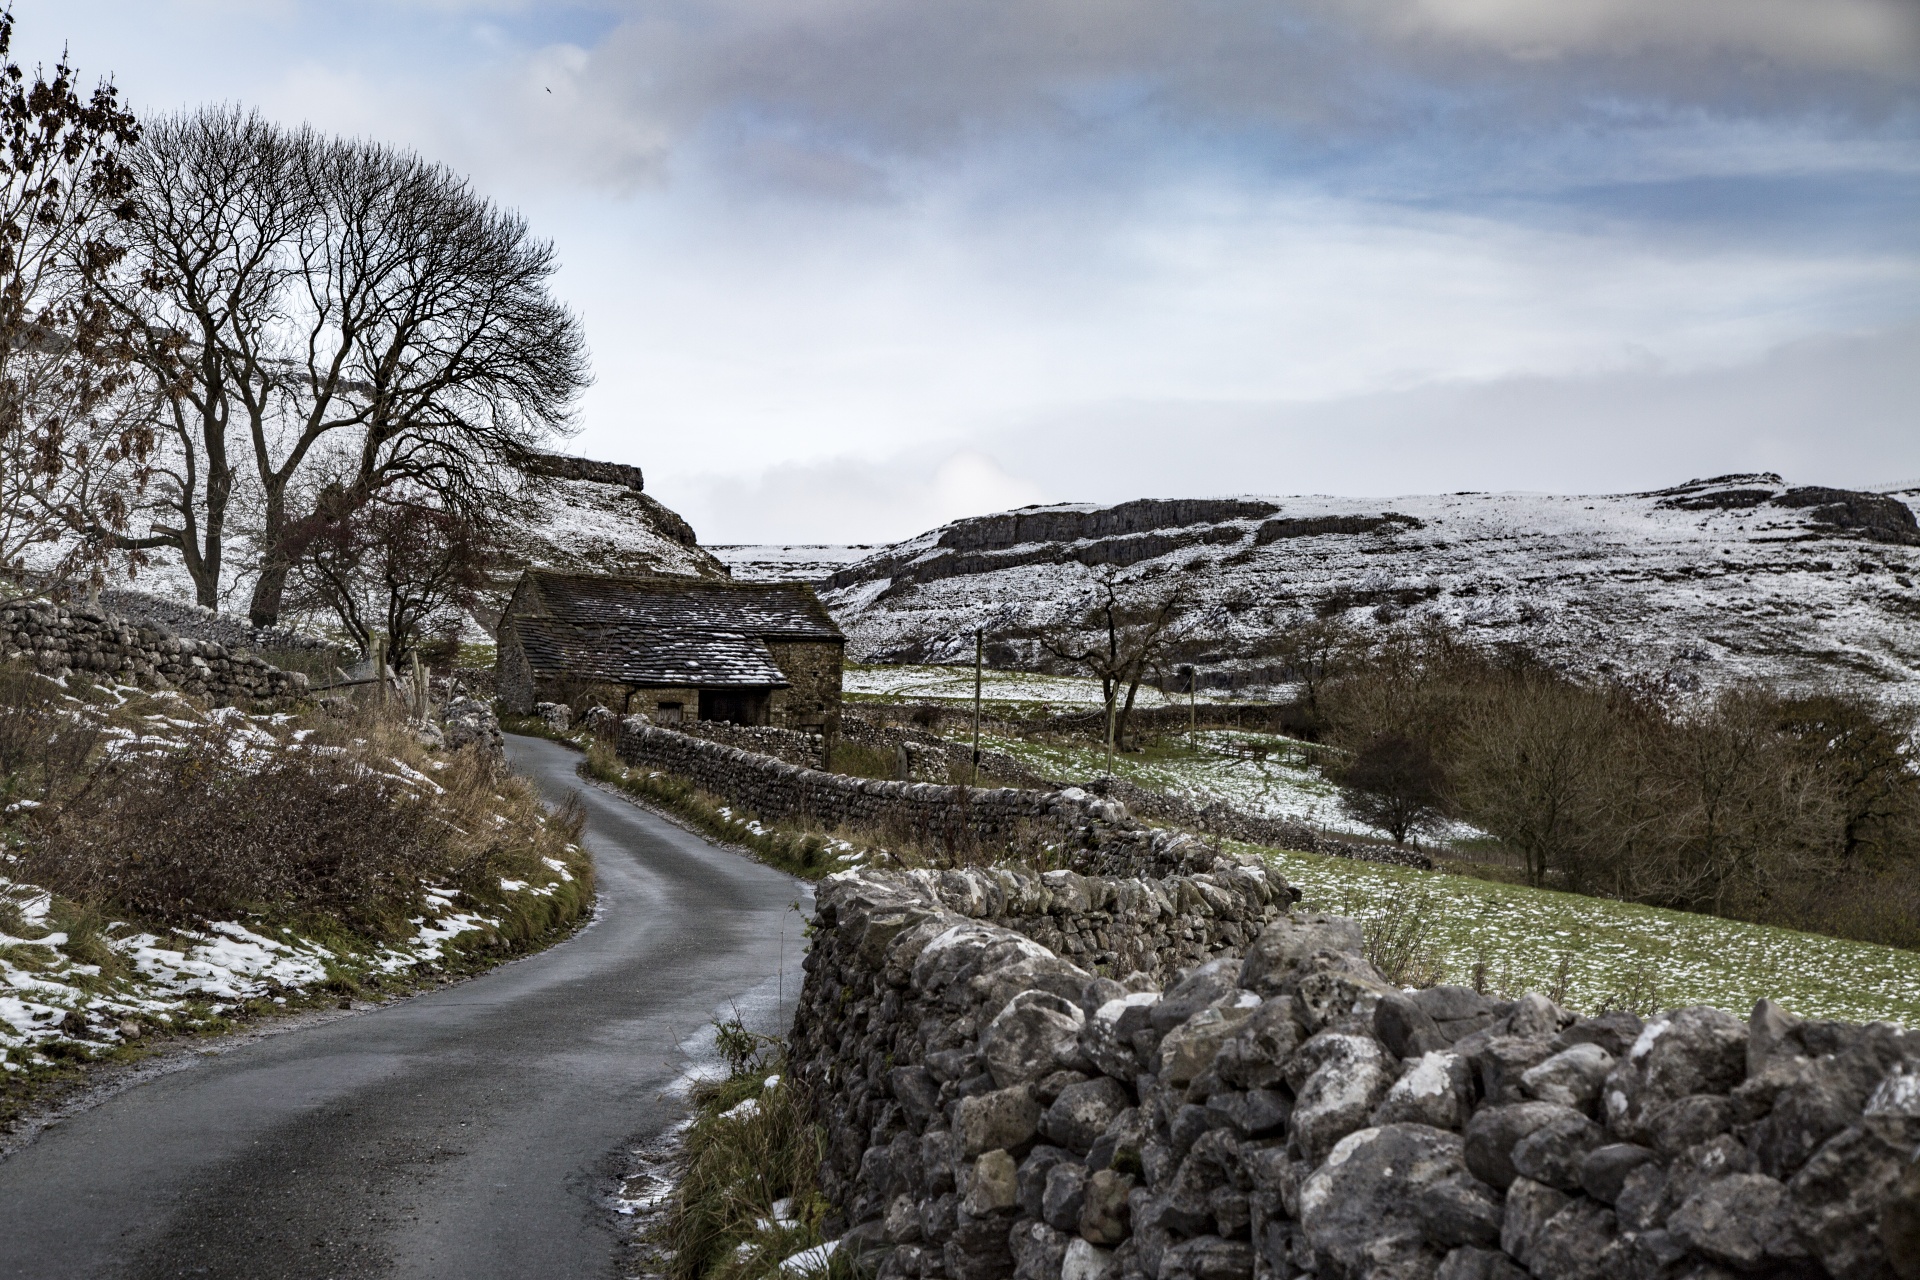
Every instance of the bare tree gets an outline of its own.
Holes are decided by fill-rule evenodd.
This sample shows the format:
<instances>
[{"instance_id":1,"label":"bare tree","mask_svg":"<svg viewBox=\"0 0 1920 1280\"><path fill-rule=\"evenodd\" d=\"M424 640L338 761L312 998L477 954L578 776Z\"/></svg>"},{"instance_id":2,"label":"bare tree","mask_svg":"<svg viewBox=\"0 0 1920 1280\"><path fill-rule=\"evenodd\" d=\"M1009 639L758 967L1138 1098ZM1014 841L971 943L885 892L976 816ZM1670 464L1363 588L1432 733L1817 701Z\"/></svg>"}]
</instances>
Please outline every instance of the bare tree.
<instances>
[{"instance_id":1,"label":"bare tree","mask_svg":"<svg viewBox=\"0 0 1920 1280\"><path fill-rule=\"evenodd\" d=\"M1410 834L1437 826L1444 820L1447 778L1425 743L1401 735L1389 734L1377 738L1356 753L1340 772L1344 808L1354 817L1389 834L1396 844L1404 844Z\"/></svg>"},{"instance_id":2,"label":"bare tree","mask_svg":"<svg viewBox=\"0 0 1920 1280\"><path fill-rule=\"evenodd\" d=\"M1266 648L1284 666L1287 677L1299 685L1299 701L1311 725L1317 728L1325 721L1320 695L1327 682L1338 678L1350 663L1357 645L1352 632L1337 618L1312 619L1291 627L1277 635Z\"/></svg>"},{"instance_id":3,"label":"bare tree","mask_svg":"<svg viewBox=\"0 0 1920 1280\"><path fill-rule=\"evenodd\" d=\"M361 650L398 669L422 641L430 625L472 605L487 584L495 549L485 527L439 504L429 491L395 485L361 506L337 488L327 490L316 513L299 523L287 540L296 570L291 593L302 603L331 609ZM385 635L381 654L372 655L376 624Z\"/></svg>"},{"instance_id":4,"label":"bare tree","mask_svg":"<svg viewBox=\"0 0 1920 1280\"><path fill-rule=\"evenodd\" d=\"M229 107L173 117L151 125L130 160L138 182L139 213L132 230L133 253L140 269L139 289L122 288L115 301L139 334L141 358L167 398L167 430L159 490L147 534L130 542L142 548L170 547L180 554L202 607L219 606L235 492L245 479L244 445L234 434L262 432L284 382L278 323L289 270L289 244L313 207L297 175L290 138L260 119Z\"/></svg>"},{"instance_id":5,"label":"bare tree","mask_svg":"<svg viewBox=\"0 0 1920 1280\"><path fill-rule=\"evenodd\" d=\"M1163 662L1176 636L1185 601L1176 591L1139 604L1122 601L1114 578L1109 574L1099 579L1094 602L1076 619L1051 629L1040 638L1043 648L1056 659L1083 669L1101 682L1109 754L1126 742L1126 727L1141 684Z\"/></svg>"},{"instance_id":6,"label":"bare tree","mask_svg":"<svg viewBox=\"0 0 1920 1280\"><path fill-rule=\"evenodd\" d=\"M1543 885L1550 871L1564 871L1579 859L1597 824L1596 805L1607 730L1605 700L1581 690L1571 690L1549 680L1522 678L1502 680L1483 691L1463 719L1459 786L1474 821L1524 856L1529 885Z\"/></svg>"},{"instance_id":7,"label":"bare tree","mask_svg":"<svg viewBox=\"0 0 1920 1280\"><path fill-rule=\"evenodd\" d=\"M555 257L517 215L498 209L445 168L373 143L327 139L308 129L288 131L232 109L175 116L152 128L137 158L143 213L136 245L158 298L138 309L154 370L169 375L174 413L168 523L155 522L152 539L180 549L204 604L217 600L234 499L243 488L256 506L259 565L248 613L257 625L276 621L305 523L322 497L357 508L397 483L432 493L437 506L478 519L519 476L513 465L568 424L572 403L588 378L579 322L548 292Z\"/></svg>"},{"instance_id":8,"label":"bare tree","mask_svg":"<svg viewBox=\"0 0 1920 1280\"><path fill-rule=\"evenodd\" d=\"M137 368L96 282L114 273L126 253L121 234L131 214L132 179L122 154L139 137L135 118L119 106L115 87L103 81L88 96L76 88L76 71L64 61L29 76L10 58L13 16L0 11L0 572L18 575L35 549L64 546L56 562L37 566L62 573L89 566L96 577L144 481L152 439Z\"/></svg>"}]
</instances>

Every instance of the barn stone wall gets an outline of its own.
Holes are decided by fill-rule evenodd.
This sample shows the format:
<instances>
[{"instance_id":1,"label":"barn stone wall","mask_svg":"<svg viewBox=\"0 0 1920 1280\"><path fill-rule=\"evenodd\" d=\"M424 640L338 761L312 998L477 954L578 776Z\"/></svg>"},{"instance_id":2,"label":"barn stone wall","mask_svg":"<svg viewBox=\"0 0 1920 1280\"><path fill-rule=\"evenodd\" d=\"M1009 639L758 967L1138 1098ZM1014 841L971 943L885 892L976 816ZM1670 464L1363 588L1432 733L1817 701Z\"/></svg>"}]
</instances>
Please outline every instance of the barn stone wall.
<instances>
[{"instance_id":1,"label":"barn stone wall","mask_svg":"<svg viewBox=\"0 0 1920 1280\"><path fill-rule=\"evenodd\" d=\"M831 642L795 642L770 640L765 641L774 661L790 684L788 688L773 693L770 723L779 727L836 733L841 716L844 645Z\"/></svg>"}]
</instances>

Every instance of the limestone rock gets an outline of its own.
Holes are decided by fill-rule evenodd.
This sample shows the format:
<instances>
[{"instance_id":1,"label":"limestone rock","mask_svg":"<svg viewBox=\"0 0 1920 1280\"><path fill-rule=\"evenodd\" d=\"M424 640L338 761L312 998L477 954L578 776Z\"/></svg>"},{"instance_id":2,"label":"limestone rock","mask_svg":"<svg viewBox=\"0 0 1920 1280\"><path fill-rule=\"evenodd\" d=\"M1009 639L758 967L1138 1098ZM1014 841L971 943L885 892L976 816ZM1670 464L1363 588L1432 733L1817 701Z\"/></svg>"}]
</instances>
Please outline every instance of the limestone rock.
<instances>
[{"instance_id":1,"label":"limestone rock","mask_svg":"<svg viewBox=\"0 0 1920 1280\"><path fill-rule=\"evenodd\" d=\"M1193 1238L1172 1246L1165 1252L1160 1265L1159 1280L1251 1280L1254 1266L1253 1247L1247 1242L1223 1239L1210 1235Z\"/></svg>"},{"instance_id":2,"label":"limestone rock","mask_svg":"<svg viewBox=\"0 0 1920 1280\"><path fill-rule=\"evenodd\" d=\"M1086 1155L1117 1116L1130 1107L1131 1101L1122 1085L1113 1079L1103 1076L1095 1079L1069 1085L1060 1091L1040 1122L1042 1132L1054 1143L1079 1155Z\"/></svg>"},{"instance_id":3,"label":"limestone rock","mask_svg":"<svg viewBox=\"0 0 1920 1280\"><path fill-rule=\"evenodd\" d=\"M1452 1050L1430 1051L1405 1064L1403 1071L1371 1118L1372 1124L1414 1123L1458 1131L1470 1114L1473 1083L1468 1063Z\"/></svg>"},{"instance_id":4,"label":"limestone rock","mask_svg":"<svg viewBox=\"0 0 1920 1280\"><path fill-rule=\"evenodd\" d=\"M961 1203L962 1210L975 1217L984 1217L990 1214L1015 1208L1019 1201L1018 1168L1012 1156L1006 1150L993 1150L983 1154L974 1162L970 1183Z\"/></svg>"},{"instance_id":5,"label":"limestone rock","mask_svg":"<svg viewBox=\"0 0 1920 1280\"><path fill-rule=\"evenodd\" d=\"M1035 1082L1073 1059L1086 1016L1074 1003L1055 994L1038 990L1023 992L1013 997L988 1025L981 1037L981 1054L998 1087L1004 1088Z\"/></svg>"},{"instance_id":6,"label":"limestone rock","mask_svg":"<svg viewBox=\"0 0 1920 1280\"><path fill-rule=\"evenodd\" d=\"M1579 1112L1567 1108L1531 1132L1514 1146L1509 1159L1519 1175L1569 1193L1581 1191L1580 1172L1584 1156L1606 1143L1605 1130Z\"/></svg>"},{"instance_id":7,"label":"limestone rock","mask_svg":"<svg viewBox=\"0 0 1920 1280\"><path fill-rule=\"evenodd\" d=\"M1434 1275L1434 1280L1529 1280L1528 1273L1499 1250L1465 1246L1449 1251Z\"/></svg>"},{"instance_id":8,"label":"limestone rock","mask_svg":"<svg viewBox=\"0 0 1920 1280\"><path fill-rule=\"evenodd\" d=\"M1072 1161L1055 1163L1046 1176L1040 1218L1049 1225L1063 1231L1076 1231L1083 1211L1088 1173L1084 1166Z\"/></svg>"},{"instance_id":9,"label":"limestone rock","mask_svg":"<svg viewBox=\"0 0 1920 1280\"><path fill-rule=\"evenodd\" d=\"M1726 1097L1710 1094L1691 1094L1659 1107L1649 1114L1644 1125L1653 1135L1655 1149L1663 1155L1671 1157L1727 1132L1732 1125L1732 1105Z\"/></svg>"},{"instance_id":10,"label":"limestone rock","mask_svg":"<svg viewBox=\"0 0 1920 1280\"><path fill-rule=\"evenodd\" d=\"M1633 1144L1613 1143L1600 1146L1585 1153L1580 1162L1579 1181L1581 1189L1598 1201L1612 1206L1618 1199L1628 1176L1634 1170L1655 1160L1655 1153L1647 1148Z\"/></svg>"},{"instance_id":11,"label":"limestone rock","mask_svg":"<svg viewBox=\"0 0 1920 1280\"><path fill-rule=\"evenodd\" d=\"M1135 1037L1143 1031L1150 1031L1152 1014L1160 999L1156 992L1136 992L1113 998L1100 1005L1086 1023L1081 1038L1081 1049L1099 1070L1117 1078L1129 1079L1140 1070L1141 1061L1134 1047Z\"/></svg>"},{"instance_id":12,"label":"limestone rock","mask_svg":"<svg viewBox=\"0 0 1920 1280\"><path fill-rule=\"evenodd\" d=\"M1231 1086L1246 1089L1271 1088L1285 1080L1285 1064L1308 1035L1294 1016L1291 997L1266 999L1240 1023L1222 1046L1215 1060L1215 1067L1224 1082Z\"/></svg>"},{"instance_id":13,"label":"limestone rock","mask_svg":"<svg viewBox=\"0 0 1920 1280\"><path fill-rule=\"evenodd\" d=\"M1883 1208L1881 1220L1881 1244L1892 1268L1900 1280L1920 1280L1920 1152L1908 1164Z\"/></svg>"},{"instance_id":14,"label":"limestone rock","mask_svg":"<svg viewBox=\"0 0 1920 1280\"><path fill-rule=\"evenodd\" d=\"M1281 986L1301 960L1314 951L1344 952L1357 955L1364 951L1364 939L1360 923L1350 919L1326 915L1302 913L1285 916L1268 926L1248 949L1236 984L1265 996L1281 994Z\"/></svg>"},{"instance_id":15,"label":"limestone rock","mask_svg":"<svg viewBox=\"0 0 1920 1280\"><path fill-rule=\"evenodd\" d=\"M1098 1170L1089 1175L1085 1185L1082 1211L1079 1225L1080 1235L1094 1246L1115 1246L1127 1238L1130 1215L1130 1198L1135 1188L1134 1176L1110 1170Z\"/></svg>"},{"instance_id":16,"label":"limestone rock","mask_svg":"<svg viewBox=\"0 0 1920 1280\"><path fill-rule=\"evenodd\" d=\"M1913 1154L1920 1145L1920 1125L1902 1117L1866 1118L1827 1141L1788 1183L1794 1224L1813 1257L1833 1276L1872 1276L1891 1265L1886 1253L1881 1216L1911 1174Z\"/></svg>"},{"instance_id":17,"label":"limestone rock","mask_svg":"<svg viewBox=\"0 0 1920 1280\"><path fill-rule=\"evenodd\" d=\"M1371 1266L1422 1264L1431 1268L1456 1245L1491 1245L1499 1236L1501 1216L1500 1198L1466 1172L1459 1135L1420 1125L1397 1124L1362 1130L1344 1137L1319 1169L1308 1176L1299 1192L1300 1225L1316 1254L1333 1262L1339 1274L1364 1274Z\"/></svg>"},{"instance_id":18,"label":"limestone rock","mask_svg":"<svg viewBox=\"0 0 1920 1280\"><path fill-rule=\"evenodd\" d=\"M1240 1138L1255 1138L1279 1133L1287 1124L1293 1112L1293 1100L1285 1093L1267 1089L1253 1089L1244 1091L1235 1090L1216 1093L1209 1097L1204 1108L1209 1124L1226 1124Z\"/></svg>"},{"instance_id":19,"label":"limestone rock","mask_svg":"<svg viewBox=\"0 0 1920 1280\"><path fill-rule=\"evenodd\" d=\"M1644 1120L1663 1105L1690 1094L1729 1092L1744 1079L1747 1053L1747 1026L1725 1011L1693 1005L1661 1016L1648 1023L1610 1075L1603 1089L1603 1103L1607 1125L1617 1136L1636 1141L1648 1136Z\"/></svg>"},{"instance_id":20,"label":"limestone rock","mask_svg":"<svg viewBox=\"0 0 1920 1280\"><path fill-rule=\"evenodd\" d=\"M1034 1137L1038 1127L1040 1109L1030 1090L1014 1087L962 1099L956 1108L954 1121L964 1158L973 1159L996 1148L1010 1150L1022 1147Z\"/></svg>"},{"instance_id":21,"label":"limestone rock","mask_svg":"<svg viewBox=\"0 0 1920 1280\"><path fill-rule=\"evenodd\" d=\"M1499 1243L1503 1251L1518 1260L1530 1270L1534 1270L1534 1249L1549 1221L1572 1202L1570 1197L1554 1189L1524 1178L1517 1178L1508 1188L1501 1221Z\"/></svg>"},{"instance_id":22,"label":"limestone rock","mask_svg":"<svg viewBox=\"0 0 1920 1280\"><path fill-rule=\"evenodd\" d=\"M1381 1103L1394 1083L1384 1052L1369 1036L1324 1033L1327 1050L1325 1058L1300 1087L1291 1119L1291 1142L1303 1157L1316 1161L1325 1157L1341 1139L1366 1125L1375 1107Z\"/></svg>"},{"instance_id":23,"label":"limestone rock","mask_svg":"<svg viewBox=\"0 0 1920 1280\"><path fill-rule=\"evenodd\" d=\"M1524 1138L1554 1120L1569 1117L1585 1119L1569 1108L1544 1101L1485 1107L1477 1112L1467 1126L1464 1141L1465 1165L1474 1175L1495 1188L1505 1190L1518 1175L1512 1160L1513 1151Z\"/></svg>"},{"instance_id":24,"label":"limestone rock","mask_svg":"<svg viewBox=\"0 0 1920 1280\"><path fill-rule=\"evenodd\" d=\"M1075 1163L1070 1152L1045 1143L1036 1146L1019 1164L1019 1195L1021 1211L1025 1217L1043 1220L1046 1186L1052 1170L1062 1162Z\"/></svg>"},{"instance_id":25,"label":"limestone rock","mask_svg":"<svg viewBox=\"0 0 1920 1280\"><path fill-rule=\"evenodd\" d=\"M1166 992L1150 1010L1149 1021L1156 1032L1163 1036L1182 1024L1202 1009L1232 995L1239 986L1238 977L1239 964L1230 959L1220 959L1201 965Z\"/></svg>"},{"instance_id":26,"label":"limestone rock","mask_svg":"<svg viewBox=\"0 0 1920 1280\"><path fill-rule=\"evenodd\" d=\"M1237 1024L1245 1020L1252 1010L1212 1006L1200 1010L1162 1039L1159 1048L1161 1058L1160 1077L1165 1084L1177 1088L1186 1086L1208 1069Z\"/></svg>"},{"instance_id":27,"label":"limestone rock","mask_svg":"<svg viewBox=\"0 0 1920 1280\"><path fill-rule=\"evenodd\" d=\"M1556 1103L1587 1113L1591 1112L1606 1078L1614 1064L1614 1056L1598 1044L1583 1042L1562 1049L1521 1074L1521 1088L1526 1095L1537 1100Z\"/></svg>"},{"instance_id":28,"label":"limestone rock","mask_svg":"<svg viewBox=\"0 0 1920 1280\"><path fill-rule=\"evenodd\" d=\"M1060 1280L1069 1239L1065 1234L1043 1223L1021 1222L1014 1227L1009 1236L1008 1245L1014 1263L1013 1280Z\"/></svg>"},{"instance_id":29,"label":"limestone rock","mask_svg":"<svg viewBox=\"0 0 1920 1280\"><path fill-rule=\"evenodd\" d=\"M1391 1053L1400 1058L1419 1057L1424 1054L1443 1049L1452 1042L1440 1030L1436 1022L1409 994L1396 991L1383 996L1373 1012L1374 1033Z\"/></svg>"},{"instance_id":30,"label":"limestone rock","mask_svg":"<svg viewBox=\"0 0 1920 1280\"><path fill-rule=\"evenodd\" d=\"M1534 1234L1531 1244L1529 1267L1536 1276L1550 1276L1557 1280L1616 1280L1622 1270L1620 1261L1626 1250L1620 1247L1618 1225L1614 1211L1592 1200L1577 1198L1559 1210Z\"/></svg>"},{"instance_id":31,"label":"limestone rock","mask_svg":"<svg viewBox=\"0 0 1920 1280\"><path fill-rule=\"evenodd\" d=\"M1668 1218L1667 1227L1677 1241L1697 1255L1746 1271L1807 1256L1792 1222L1785 1185L1762 1174L1738 1174L1716 1181L1684 1201Z\"/></svg>"},{"instance_id":32,"label":"limestone rock","mask_svg":"<svg viewBox=\"0 0 1920 1280\"><path fill-rule=\"evenodd\" d=\"M1111 1280L1116 1270L1116 1263L1113 1251L1097 1247L1080 1236L1068 1240L1062 1260L1060 1280Z\"/></svg>"}]
</instances>

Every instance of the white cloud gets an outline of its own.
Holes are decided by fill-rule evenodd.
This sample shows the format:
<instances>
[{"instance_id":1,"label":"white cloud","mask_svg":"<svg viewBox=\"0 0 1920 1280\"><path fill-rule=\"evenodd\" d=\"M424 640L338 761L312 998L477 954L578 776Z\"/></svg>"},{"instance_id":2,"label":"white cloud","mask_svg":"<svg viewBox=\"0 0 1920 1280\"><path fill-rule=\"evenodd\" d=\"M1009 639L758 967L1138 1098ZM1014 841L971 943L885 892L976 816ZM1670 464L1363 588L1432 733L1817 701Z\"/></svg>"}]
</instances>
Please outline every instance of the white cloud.
<instances>
[{"instance_id":1,"label":"white cloud","mask_svg":"<svg viewBox=\"0 0 1920 1280\"><path fill-rule=\"evenodd\" d=\"M1482 43L1522 59L1556 58L1578 53L1632 54L1669 48L1702 53L1754 52L1788 66L1891 72L1910 77L1920 46L1920 14L1905 0L1412 0L1344 0L1380 26L1403 35L1436 34Z\"/></svg>"},{"instance_id":2,"label":"white cloud","mask_svg":"<svg viewBox=\"0 0 1920 1280\"><path fill-rule=\"evenodd\" d=\"M995 457L972 447L945 452L921 448L875 461L847 458L780 464L754 474L731 473L668 477L663 487L650 476L649 484L659 498L688 516L704 542L868 542L896 540L960 517L1006 509L1046 500L1046 491L1034 481L1010 476Z\"/></svg>"}]
</instances>

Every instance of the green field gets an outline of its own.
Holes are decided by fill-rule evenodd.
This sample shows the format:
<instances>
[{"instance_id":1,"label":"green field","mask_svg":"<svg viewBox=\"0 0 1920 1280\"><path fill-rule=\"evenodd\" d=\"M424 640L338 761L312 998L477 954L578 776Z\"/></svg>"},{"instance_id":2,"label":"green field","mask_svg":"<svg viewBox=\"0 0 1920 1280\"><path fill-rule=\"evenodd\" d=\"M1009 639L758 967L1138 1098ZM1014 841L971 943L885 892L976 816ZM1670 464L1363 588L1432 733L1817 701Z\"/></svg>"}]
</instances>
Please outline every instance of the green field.
<instances>
[{"instance_id":1,"label":"green field","mask_svg":"<svg viewBox=\"0 0 1920 1280\"><path fill-rule=\"evenodd\" d=\"M1424 922L1426 942L1449 982L1469 983L1476 964L1485 964L1489 987L1509 993L1558 990L1565 1005L1590 1013L1607 1003L1666 1008L1706 1003L1744 1014L1759 997L1772 997L1798 1016L1920 1025L1920 953L1700 915L1501 883L1306 854L1260 849L1304 895L1301 907L1376 921L1388 916Z\"/></svg>"},{"instance_id":2,"label":"green field","mask_svg":"<svg viewBox=\"0 0 1920 1280\"><path fill-rule=\"evenodd\" d=\"M1799 1016L1920 1025L1920 953L1736 921L1439 872L1425 872L1288 851L1262 849L1304 893L1303 906L1355 917L1417 936L1427 979L1471 984L1477 968L1486 987L1510 994L1539 989L1584 1012L1606 1007L1668 1008L1701 1002L1745 1013L1759 997L1773 997ZM1182 735L1163 735L1139 752L1115 755L1112 772L1128 782L1203 803L1217 797L1250 814L1293 817L1334 833L1367 833L1340 810L1338 789L1315 767L1314 747L1276 735L1207 729L1190 745ZM872 701L964 701L972 696L972 671L961 667L849 667L848 691ZM1092 680L987 670L982 684L989 711L1018 718L1040 701L1059 711L1099 706L1100 692ZM1048 740L987 734L981 745L1013 757L1044 775L1077 782L1106 773L1106 752L1095 741ZM1479 834L1463 826L1447 833L1456 843ZM1159 694L1142 689L1142 705L1160 704Z\"/></svg>"}]
</instances>

